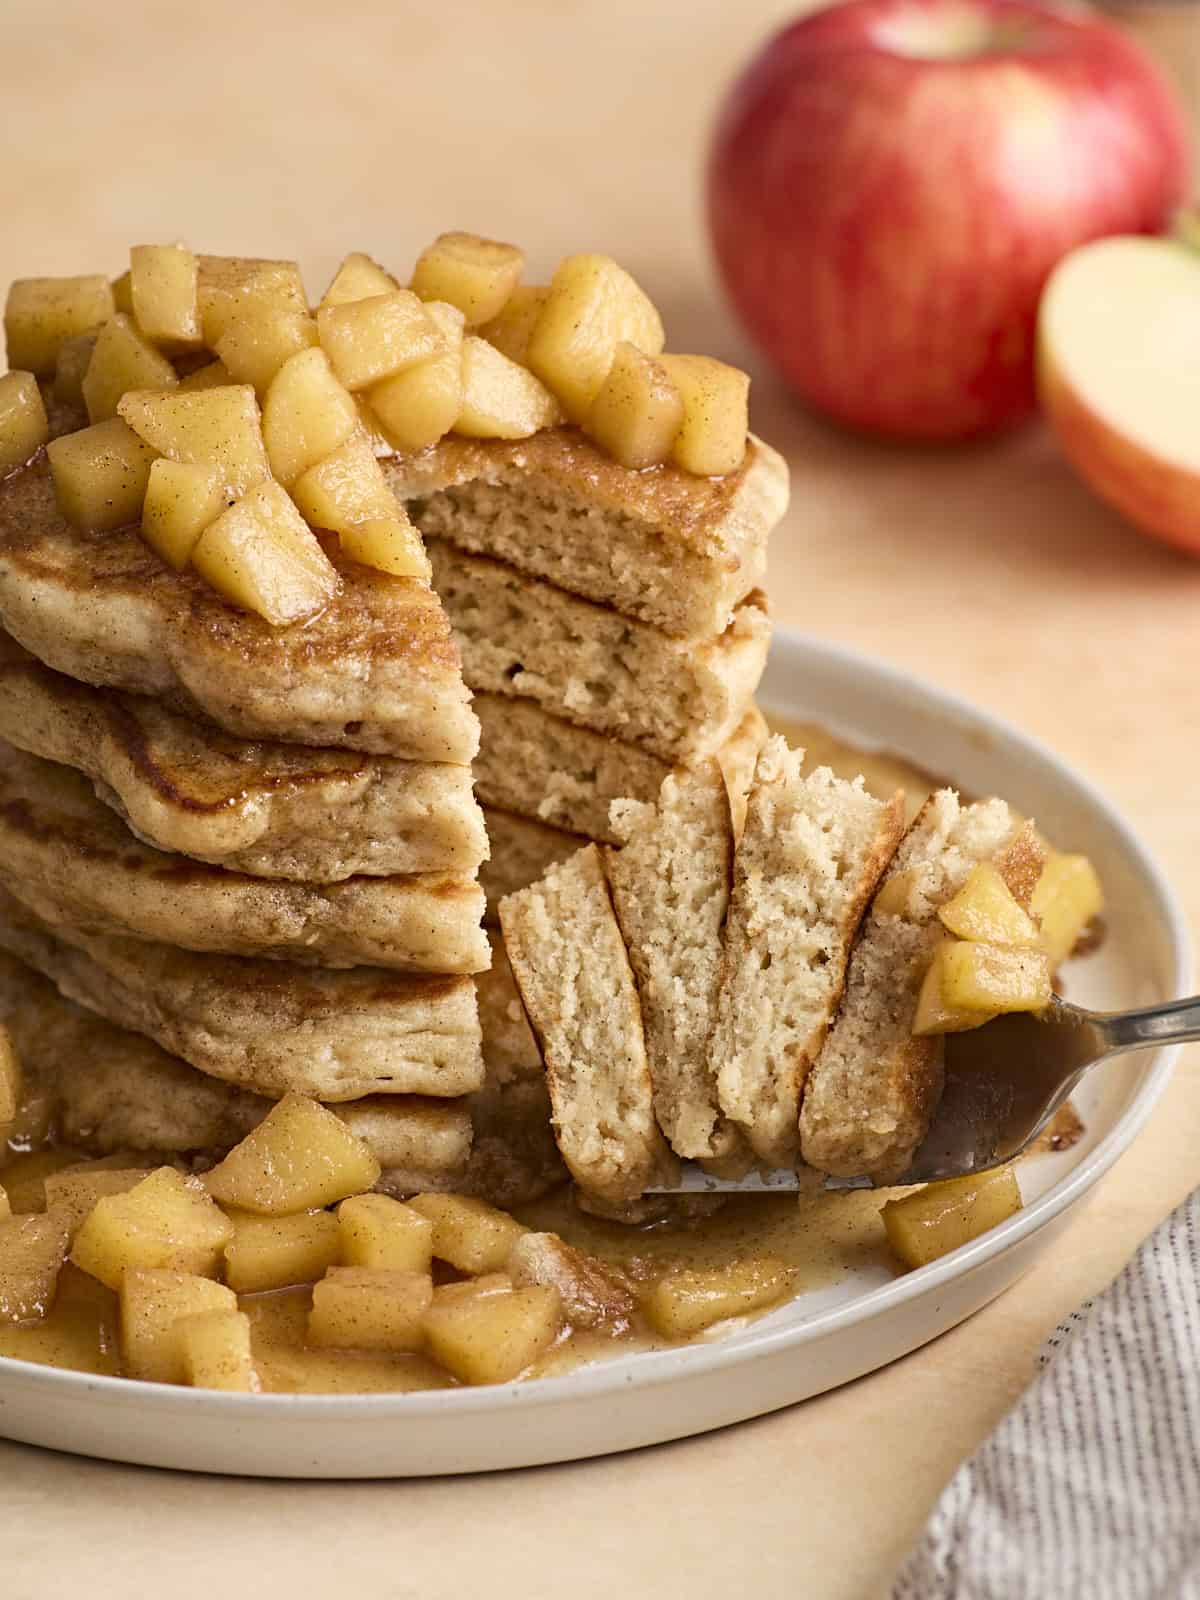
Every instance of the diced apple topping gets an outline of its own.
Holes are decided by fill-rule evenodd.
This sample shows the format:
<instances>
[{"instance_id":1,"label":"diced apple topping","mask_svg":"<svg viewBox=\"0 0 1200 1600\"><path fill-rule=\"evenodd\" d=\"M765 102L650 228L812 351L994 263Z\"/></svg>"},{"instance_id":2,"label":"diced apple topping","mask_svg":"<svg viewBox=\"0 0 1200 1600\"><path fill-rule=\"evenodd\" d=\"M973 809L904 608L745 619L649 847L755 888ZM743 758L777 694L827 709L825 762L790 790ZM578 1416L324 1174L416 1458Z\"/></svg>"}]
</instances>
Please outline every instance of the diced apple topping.
<instances>
[{"instance_id":1,"label":"diced apple topping","mask_svg":"<svg viewBox=\"0 0 1200 1600\"><path fill-rule=\"evenodd\" d=\"M220 471L223 486L240 495L269 476L270 470L263 438L260 414L253 388L246 384L182 393L153 393L140 391L124 394L117 408L122 419L155 450L176 462L214 466Z\"/></svg>"},{"instance_id":2,"label":"diced apple topping","mask_svg":"<svg viewBox=\"0 0 1200 1600\"><path fill-rule=\"evenodd\" d=\"M348 1349L406 1352L421 1350L425 1343L425 1319L432 1303L432 1282L428 1272L344 1266L332 1268L314 1288L308 1327L308 1342L314 1345Z\"/></svg>"},{"instance_id":3,"label":"diced apple topping","mask_svg":"<svg viewBox=\"0 0 1200 1600\"><path fill-rule=\"evenodd\" d=\"M225 1247L234 1229L198 1180L185 1177L171 1167L158 1168L129 1191L101 1197L76 1232L70 1256L75 1265L117 1290L130 1270L161 1268L206 1277L215 1275Z\"/></svg>"},{"instance_id":4,"label":"diced apple topping","mask_svg":"<svg viewBox=\"0 0 1200 1600\"><path fill-rule=\"evenodd\" d=\"M78 409L85 409L86 404L83 393L83 381L95 346L97 334L84 334L64 341L58 351L53 388L55 397L65 405Z\"/></svg>"},{"instance_id":5,"label":"diced apple topping","mask_svg":"<svg viewBox=\"0 0 1200 1600\"><path fill-rule=\"evenodd\" d=\"M682 469L697 476L721 476L737 470L745 456L748 425L748 375L713 358L695 355L662 355L661 364L683 398L684 416L672 449L672 460Z\"/></svg>"},{"instance_id":6,"label":"diced apple topping","mask_svg":"<svg viewBox=\"0 0 1200 1600\"><path fill-rule=\"evenodd\" d=\"M226 1305L185 1315L176 1321L175 1330L181 1345L184 1380L192 1386L232 1392L259 1393L261 1386L253 1361L250 1321L245 1313Z\"/></svg>"},{"instance_id":7,"label":"diced apple topping","mask_svg":"<svg viewBox=\"0 0 1200 1600\"><path fill-rule=\"evenodd\" d=\"M948 930L963 939L1035 949L1039 947L1039 931L1031 917L1018 903L995 865L987 861L974 867L961 889L938 911L939 919Z\"/></svg>"},{"instance_id":8,"label":"diced apple topping","mask_svg":"<svg viewBox=\"0 0 1200 1600\"><path fill-rule=\"evenodd\" d=\"M506 305L517 285L524 263L524 252L515 246L490 240L466 232L450 232L441 235L418 257L410 287L423 301L442 301L455 306L463 313L467 326L475 327L494 319Z\"/></svg>"},{"instance_id":9,"label":"diced apple topping","mask_svg":"<svg viewBox=\"0 0 1200 1600\"><path fill-rule=\"evenodd\" d=\"M686 1269L669 1273L658 1279L643 1300L643 1309L655 1330L671 1338L689 1338L722 1320L749 1313L780 1301L789 1292L795 1276L794 1269L773 1256L749 1257L713 1271Z\"/></svg>"},{"instance_id":10,"label":"diced apple topping","mask_svg":"<svg viewBox=\"0 0 1200 1600\"><path fill-rule=\"evenodd\" d=\"M132 294L132 277L131 270L127 269L113 280L110 285L114 310L132 318L134 314Z\"/></svg>"},{"instance_id":11,"label":"diced apple topping","mask_svg":"<svg viewBox=\"0 0 1200 1600\"><path fill-rule=\"evenodd\" d=\"M943 992L943 963L942 950L949 947L950 940L938 947L922 982L911 1030L916 1037L965 1031L979 1027L992 1020L996 1012L950 1005Z\"/></svg>"},{"instance_id":12,"label":"diced apple topping","mask_svg":"<svg viewBox=\"0 0 1200 1600\"><path fill-rule=\"evenodd\" d=\"M337 1217L325 1210L317 1209L276 1216L262 1216L240 1211L228 1212L235 1232L225 1249L225 1278L238 1293L262 1292L315 1281L340 1259L341 1234Z\"/></svg>"},{"instance_id":13,"label":"diced apple topping","mask_svg":"<svg viewBox=\"0 0 1200 1600\"><path fill-rule=\"evenodd\" d=\"M563 1324L561 1300L556 1288L541 1285L492 1293L473 1293L454 1298L444 1297L429 1307L424 1324L425 1337L433 1357L463 1382L470 1384L503 1383L516 1378L551 1348Z\"/></svg>"},{"instance_id":14,"label":"diced apple topping","mask_svg":"<svg viewBox=\"0 0 1200 1600\"><path fill-rule=\"evenodd\" d=\"M112 289L103 274L60 278L42 277L14 281L8 293L4 318L9 368L30 371L41 377L53 377L59 349L65 340L94 331L113 316L115 308Z\"/></svg>"},{"instance_id":15,"label":"diced apple topping","mask_svg":"<svg viewBox=\"0 0 1200 1600\"><path fill-rule=\"evenodd\" d=\"M207 363L179 380L177 392L184 393L199 392L211 389L230 386L235 383L235 379L222 362L216 360Z\"/></svg>"},{"instance_id":16,"label":"diced apple topping","mask_svg":"<svg viewBox=\"0 0 1200 1600\"><path fill-rule=\"evenodd\" d=\"M115 418L50 441L46 448L58 506L66 520L79 529L90 531L107 531L139 521L155 451L120 418Z\"/></svg>"},{"instance_id":17,"label":"diced apple topping","mask_svg":"<svg viewBox=\"0 0 1200 1600\"><path fill-rule=\"evenodd\" d=\"M298 265L293 261L207 256L198 256L198 298L204 345L214 350L229 321L251 301L265 301L292 306L296 310L307 311L308 303Z\"/></svg>"},{"instance_id":18,"label":"diced apple topping","mask_svg":"<svg viewBox=\"0 0 1200 1600\"><path fill-rule=\"evenodd\" d=\"M30 372L11 372L0 377L0 474L6 473L27 463L49 438L48 420L37 379Z\"/></svg>"},{"instance_id":19,"label":"diced apple topping","mask_svg":"<svg viewBox=\"0 0 1200 1600\"><path fill-rule=\"evenodd\" d=\"M462 352L464 320L462 312L447 303L433 301L426 304L427 314L441 335L445 346L439 353L366 390L366 400L377 426L381 427L389 444L399 451L414 451L436 443L454 426L462 410L463 390Z\"/></svg>"},{"instance_id":20,"label":"diced apple topping","mask_svg":"<svg viewBox=\"0 0 1200 1600\"><path fill-rule=\"evenodd\" d=\"M273 480L256 486L207 526L191 550L191 564L226 600L265 619L273 626L285 626L315 615L332 600L339 587L338 573L282 486Z\"/></svg>"},{"instance_id":21,"label":"diced apple topping","mask_svg":"<svg viewBox=\"0 0 1200 1600\"><path fill-rule=\"evenodd\" d=\"M299 1095L290 1095L273 1107L264 1120L205 1177L208 1191L220 1202L262 1215L283 1215L327 1205L372 1188L380 1176L380 1165L366 1145L352 1133L335 1114L316 1102Z\"/></svg>"},{"instance_id":22,"label":"diced apple topping","mask_svg":"<svg viewBox=\"0 0 1200 1600\"><path fill-rule=\"evenodd\" d=\"M399 507L397 517L364 520L340 534L340 545L343 555L348 559L394 577L418 579L427 582L431 580L432 570L421 536L403 509Z\"/></svg>"},{"instance_id":23,"label":"diced apple topping","mask_svg":"<svg viewBox=\"0 0 1200 1600\"><path fill-rule=\"evenodd\" d=\"M667 460L685 418L683 399L661 363L625 341L618 345L611 368L592 405L584 425L584 431L621 465L642 470Z\"/></svg>"},{"instance_id":24,"label":"diced apple topping","mask_svg":"<svg viewBox=\"0 0 1200 1600\"><path fill-rule=\"evenodd\" d=\"M175 461L162 457L152 463L142 514L142 537L177 571L185 568L202 533L231 502L217 467Z\"/></svg>"},{"instance_id":25,"label":"diced apple topping","mask_svg":"<svg viewBox=\"0 0 1200 1600\"><path fill-rule=\"evenodd\" d=\"M260 395L264 394L285 362L296 353L316 346L318 341L316 320L306 311L273 301L251 301L228 319L223 332L215 347L217 354L234 381L251 384Z\"/></svg>"},{"instance_id":26,"label":"diced apple topping","mask_svg":"<svg viewBox=\"0 0 1200 1600\"><path fill-rule=\"evenodd\" d=\"M187 1383L189 1375L185 1353L184 1320L207 1311L237 1312L237 1299L232 1290L206 1277L181 1270L155 1269L129 1269L119 1286L121 1341L125 1367L130 1376L147 1381L178 1384Z\"/></svg>"},{"instance_id":27,"label":"diced apple topping","mask_svg":"<svg viewBox=\"0 0 1200 1600\"><path fill-rule=\"evenodd\" d=\"M888 1240L901 1262L910 1269L922 1266L969 1242L1017 1213L1022 1207L1022 1197L1012 1167L1001 1167L979 1175L937 1182L884 1205L881 1214Z\"/></svg>"},{"instance_id":28,"label":"diced apple topping","mask_svg":"<svg viewBox=\"0 0 1200 1600\"><path fill-rule=\"evenodd\" d=\"M322 298L320 308L337 305L394 292L401 287L396 280L368 255L362 252L353 252L344 259Z\"/></svg>"},{"instance_id":29,"label":"diced apple topping","mask_svg":"<svg viewBox=\"0 0 1200 1600\"><path fill-rule=\"evenodd\" d=\"M107 1196L127 1193L150 1176L150 1169L134 1167L123 1168L83 1166L51 1174L45 1178L46 1207L66 1218L72 1237L100 1200Z\"/></svg>"},{"instance_id":30,"label":"diced apple topping","mask_svg":"<svg viewBox=\"0 0 1200 1600\"><path fill-rule=\"evenodd\" d=\"M545 286L525 286L517 285L497 317L479 327L476 331L512 360L525 365L531 335L548 297L549 289Z\"/></svg>"},{"instance_id":31,"label":"diced apple topping","mask_svg":"<svg viewBox=\"0 0 1200 1600\"><path fill-rule=\"evenodd\" d=\"M435 1256L464 1272L485 1273L504 1269L514 1244L527 1230L508 1214L471 1197L451 1194L426 1193L415 1196L408 1204L433 1224L432 1249Z\"/></svg>"},{"instance_id":32,"label":"diced apple topping","mask_svg":"<svg viewBox=\"0 0 1200 1600\"><path fill-rule=\"evenodd\" d=\"M312 526L339 533L345 532L361 522L376 518L393 518L403 514L395 496L385 480L377 459L363 436L357 433L300 476L292 486L292 496L303 515Z\"/></svg>"},{"instance_id":33,"label":"diced apple topping","mask_svg":"<svg viewBox=\"0 0 1200 1600\"><path fill-rule=\"evenodd\" d=\"M179 245L135 246L130 251L130 300L138 327L147 338L173 353L197 349L203 345L198 300L198 265L193 252Z\"/></svg>"},{"instance_id":34,"label":"diced apple topping","mask_svg":"<svg viewBox=\"0 0 1200 1600\"><path fill-rule=\"evenodd\" d=\"M338 1208L337 1219L340 1232L340 1251L343 1264L367 1268L410 1271L429 1274L433 1252L433 1225L430 1219L410 1206L384 1195L363 1194L345 1199Z\"/></svg>"},{"instance_id":35,"label":"diced apple topping","mask_svg":"<svg viewBox=\"0 0 1200 1600\"><path fill-rule=\"evenodd\" d=\"M307 469L322 460L350 438L359 425L358 411L353 398L336 378L323 349L302 350L284 363L267 391L263 407L262 428L272 472L286 487L294 483Z\"/></svg>"},{"instance_id":36,"label":"diced apple topping","mask_svg":"<svg viewBox=\"0 0 1200 1600\"><path fill-rule=\"evenodd\" d=\"M1098 875L1088 858L1082 855L1052 854L1033 891L1030 908L1040 924L1042 943L1053 970L1067 959L1087 927L1103 911L1103 894Z\"/></svg>"},{"instance_id":37,"label":"diced apple topping","mask_svg":"<svg viewBox=\"0 0 1200 1600\"><path fill-rule=\"evenodd\" d=\"M1043 951L985 942L948 939L939 945L924 981L913 1026L915 1035L955 1031L979 1025L1000 1013L1041 1010L1051 1001L1050 966Z\"/></svg>"},{"instance_id":38,"label":"diced apple topping","mask_svg":"<svg viewBox=\"0 0 1200 1600\"><path fill-rule=\"evenodd\" d=\"M317 317L320 341L340 382L351 391L365 388L436 353L442 339L417 296L406 289L323 307Z\"/></svg>"},{"instance_id":39,"label":"diced apple topping","mask_svg":"<svg viewBox=\"0 0 1200 1600\"><path fill-rule=\"evenodd\" d=\"M557 268L528 344L527 365L557 397L570 421L583 422L611 367L617 345L624 340L652 356L664 348L664 331L659 313L632 277L606 255L584 254L567 257Z\"/></svg>"},{"instance_id":40,"label":"diced apple topping","mask_svg":"<svg viewBox=\"0 0 1200 1600\"><path fill-rule=\"evenodd\" d=\"M101 328L81 385L81 389L90 420L94 423L107 420L119 414L119 402L131 390L170 390L177 385L178 379L170 362L139 330L129 317L118 313Z\"/></svg>"},{"instance_id":41,"label":"diced apple topping","mask_svg":"<svg viewBox=\"0 0 1200 1600\"><path fill-rule=\"evenodd\" d=\"M43 1318L53 1303L59 1274L66 1258L69 1241L68 1220L56 1211L32 1215L10 1215L0 1220L0 1323L33 1321Z\"/></svg>"},{"instance_id":42,"label":"diced apple topping","mask_svg":"<svg viewBox=\"0 0 1200 1600\"><path fill-rule=\"evenodd\" d=\"M517 439L529 437L544 428L557 425L563 418L553 394L526 368L510 360L486 341L476 336L464 338L462 350L462 403L453 430L468 437Z\"/></svg>"}]
</instances>

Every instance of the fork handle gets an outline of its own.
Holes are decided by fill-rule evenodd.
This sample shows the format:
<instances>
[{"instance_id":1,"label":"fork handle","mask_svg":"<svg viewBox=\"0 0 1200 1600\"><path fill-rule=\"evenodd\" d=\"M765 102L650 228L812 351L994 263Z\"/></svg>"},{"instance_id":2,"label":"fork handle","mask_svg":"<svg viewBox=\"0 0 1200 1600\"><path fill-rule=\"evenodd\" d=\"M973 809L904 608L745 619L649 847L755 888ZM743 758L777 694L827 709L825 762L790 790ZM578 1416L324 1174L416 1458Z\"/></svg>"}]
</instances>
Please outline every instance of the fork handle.
<instances>
[{"instance_id":1,"label":"fork handle","mask_svg":"<svg viewBox=\"0 0 1200 1600\"><path fill-rule=\"evenodd\" d=\"M1200 1040L1200 996L1192 996L1172 1002L1126 1012L1094 1016L1094 1020L1103 1031L1108 1053L1146 1048L1169 1043L1181 1044Z\"/></svg>"}]
</instances>

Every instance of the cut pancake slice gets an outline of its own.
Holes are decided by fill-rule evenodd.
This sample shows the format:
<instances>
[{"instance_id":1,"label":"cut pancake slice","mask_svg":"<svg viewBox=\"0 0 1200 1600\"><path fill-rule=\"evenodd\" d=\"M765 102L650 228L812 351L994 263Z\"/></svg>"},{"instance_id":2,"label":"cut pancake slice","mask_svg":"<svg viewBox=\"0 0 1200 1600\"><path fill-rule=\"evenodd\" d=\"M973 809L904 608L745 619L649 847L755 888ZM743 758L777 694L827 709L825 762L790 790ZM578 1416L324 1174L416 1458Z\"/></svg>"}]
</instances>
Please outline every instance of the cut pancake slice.
<instances>
[{"instance_id":1,"label":"cut pancake slice","mask_svg":"<svg viewBox=\"0 0 1200 1600\"><path fill-rule=\"evenodd\" d=\"M501 902L500 917L508 954L527 1015L541 1049L560 1151L580 1188L616 1203L635 1198L654 1184L673 1182L676 1166L655 1120L641 1013L634 978L615 917L598 847L591 845L549 871L543 879Z\"/></svg>"},{"instance_id":2,"label":"cut pancake slice","mask_svg":"<svg viewBox=\"0 0 1200 1600\"><path fill-rule=\"evenodd\" d=\"M50 1133L65 1144L99 1157L118 1152L141 1152L153 1157L177 1156L219 1158L256 1126L271 1108L272 1100L205 1076L140 1035L116 1027L62 997L51 983L8 955L0 954L0 1021L9 1029L21 1060L24 1085L21 1122L39 1136ZM353 1101L333 1109L367 1142L384 1169L380 1187L393 1187L402 1175L417 1179L414 1189L435 1181L449 1186L465 1172L472 1138L467 1101L395 1096Z\"/></svg>"},{"instance_id":3,"label":"cut pancake slice","mask_svg":"<svg viewBox=\"0 0 1200 1600\"><path fill-rule=\"evenodd\" d=\"M921 983L942 933L936 910L961 888L972 868L1000 853L1017 835L1019 822L1004 801L990 800L963 807L953 790L941 790L930 797L905 836L869 912L851 959L843 1004L808 1081L800 1118L801 1154L810 1166L839 1177L869 1176L884 1184L903 1175L929 1128L944 1082L943 1039L939 1036L914 1038L911 1032Z\"/></svg>"},{"instance_id":4,"label":"cut pancake slice","mask_svg":"<svg viewBox=\"0 0 1200 1600\"><path fill-rule=\"evenodd\" d=\"M722 978L711 1051L717 1064L719 1104L727 1116L741 1127L758 1158L775 1166L794 1164L799 1152L799 1113L804 1084L842 997L852 942L865 909L896 848L904 827L903 794L886 803L869 795L860 779L852 783L835 778L827 767L802 777L803 752L792 751L776 736L763 747L749 794L745 826L734 860L734 881L725 933Z\"/></svg>"},{"instance_id":5,"label":"cut pancake slice","mask_svg":"<svg viewBox=\"0 0 1200 1600\"><path fill-rule=\"evenodd\" d=\"M673 766L642 748L573 725L530 701L483 693L474 697L481 728L481 746L475 765L476 791L483 805L540 821L558 829L608 843L620 842L610 824L609 809L613 800L632 799L653 803ZM758 750L766 736L766 725L757 707L749 706L729 740L716 754L733 797L742 794L748 785Z\"/></svg>"},{"instance_id":6,"label":"cut pancake slice","mask_svg":"<svg viewBox=\"0 0 1200 1600\"><path fill-rule=\"evenodd\" d=\"M51 670L0 632L0 737L21 749L80 771L138 836L154 847L261 877L317 882L339 881L351 876L474 870L486 854L487 842L468 767L447 763L412 762L348 751L240 740L144 697L95 689Z\"/></svg>"},{"instance_id":7,"label":"cut pancake slice","mask_svg":"<svg viewBox=\"0 0 1200 1600\"><path fill-rule=\"evenodd\" d=\"M768 536L787 508L788 468L775 451L751 436L743 465L722 479L698 478L667 464L645 472L620 467L575 429L552 429L515 442L447 437L431 449L382 463L386 476L424 534L444 538L468 551L496 558L527 574L676 635L713 638L724 632L737 606L762 580Z\"/></svg>"},{"instance_id":8,"label":"cut pancake slice","mask_svg":"<svg viewBox=\"0 0 1200 1600\"><path fill-rule=\"evenodd\" d=\"M421 580L390 577L329 552L339 573L340 591L323 612L303 624L280 629L230 605L198 574L170 569L131 526L105 534L83 534L66 523L57 508L47 466L38 464L0 483L0 624L49 667L87 683L152 696L189 715L202 715L239 737L354 749L421 761L470 763L479 736L447 618L433 590Z\"/></svg>"},{"instance_id":9,"label":"cut pancake slice","mask_svg":"<svg viewBox=\"0 0 1200 1600\"><path fill-rule=\"evenodd\" d=\"M371 967L338 972L278 962L195 954L148 942L78 934L48 927L5 891L0 889L0 946L50 978L60 991L116 1025L143 1033L203 1072L277 1098L292 1090L334 1103L375 1093L431 1095L449 1099L479 1088L483 1074L474 986L470 977L408 975Z\"/></svg>"},{"instance_id":10,"label":"cut pancake slice","mask_svg":"<svg viewBox=\"0 0 1200 1600\"><path fill-rule=\"evenodd\" d=\"M605 864L617 917L638 985L657 1121L677 1154L687 1158L728 1157L742 1144L738 1133L719 1111L711 1045L721 974L721 934L729 901L734 852L733 826L725 780L717 761L710 759L664 780L656 806L626 800L614 803L611 821L623 840L623 849L605 851Z\"/></svg>"},{"instance_id":11,"label":"cut pancake slice","mask_svg":"<svg viewBox=\"0 0 1200 1600\"><path fill-rule=\"evenodd\" d=\"M465 553L444 539L429 540L435 587L449 615L462 655L465 681L474 690L532 700L566 721L641 747L672 763L688 763L709 754L726 742L754 694L765 664L771 629L763 596L757 591L738 607L727 629L713 639L683 640L521 573L506 564Z\"/></svg>"},{"instance_id":12,"label":"cut pancake slice","mask_svg":"<svg viewBox=\"0 0 1200 1600\"><path fill-rule=\"evenodd\" d=\"M528 818L495 808L484 807L483 812L490 848L489 859L479 868L479 881L486 895L488 921L496 920L499 901L540 878L550 866L567 858L588 842L585 838Z\"/></svg>"},{"instance_id":13,"label":"cut pancake slice","mask_svg":"<svg viewBox=\"0 0 1200 1600\"><path fill-rule=\"evenodd\" d=\"M490 957L480 922L484 906L483 889L468 875L429 874L398 878L356 878L332 885L272 883L157 851L135 839L77 772L21 752L0 740L0 883L48 925L78 932L161 941L192 951L286 959L335 967L365 965L442 973L470 973L484 969Z\"/></svg>"}]
</instances>

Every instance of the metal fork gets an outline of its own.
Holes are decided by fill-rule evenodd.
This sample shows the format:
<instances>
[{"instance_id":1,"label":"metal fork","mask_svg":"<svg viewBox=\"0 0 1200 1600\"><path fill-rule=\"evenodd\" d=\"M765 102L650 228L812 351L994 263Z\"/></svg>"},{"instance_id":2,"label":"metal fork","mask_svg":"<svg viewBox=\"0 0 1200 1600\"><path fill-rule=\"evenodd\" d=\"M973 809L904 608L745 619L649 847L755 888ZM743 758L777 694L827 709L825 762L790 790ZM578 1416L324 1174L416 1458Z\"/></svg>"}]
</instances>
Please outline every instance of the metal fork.
<instances>
[{"instance_id":1,"label":"metal fork","mask_svg":"<svg viewBox=\"0 0 1200 1600\"><path fill-rule=\"evenodd\" d=\"M946 1078L944 1094L928 1134L905 1173L885 1186L905 1186L980 1173L1013 1160L1028 1150L1088 1071L1114 1056L1126 1052L1200 1040L1200 996L1122 1013L1095 1013L1056 997L1042 1013L1001 1016L978 1030L946 1036ZM678 1186L653 1193L748 1193L801 1188L795 1170L754 1173L740 1179L719 1179L687 1161ZM869 1177L824 1178L828 1189L875 1187Z\"/></svg>"}]
</instances>

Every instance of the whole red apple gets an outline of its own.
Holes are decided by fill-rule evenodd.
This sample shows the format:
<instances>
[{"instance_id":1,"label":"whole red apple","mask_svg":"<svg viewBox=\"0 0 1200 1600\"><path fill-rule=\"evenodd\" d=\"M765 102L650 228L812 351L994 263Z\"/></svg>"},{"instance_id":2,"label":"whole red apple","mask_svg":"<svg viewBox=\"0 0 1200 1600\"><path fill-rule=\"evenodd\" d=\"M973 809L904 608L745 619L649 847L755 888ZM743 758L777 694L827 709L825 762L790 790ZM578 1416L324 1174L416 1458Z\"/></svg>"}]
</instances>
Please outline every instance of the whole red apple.
<instances>
[{"instance_id":1,"label":"whole red apple","mask_svg":"<svg viewBox=\"0 0 1200 1600\"><path fill-rule=\"evenodd\" d=\"M722 110L712 150L709 183L711 232L726 287L755 341L808 401L845 423L904 437L961 438L1015 422L1034 405L1033 350L1038 297L1050 269L1074 245L1106 234L1159 232L1183 194L1189 165L1183 119L1162 76L1127 35L1092 16L1051 11L1026 0L849 0L792 24L771 41L738 81Z\"/></svg>"}]
</instances>

